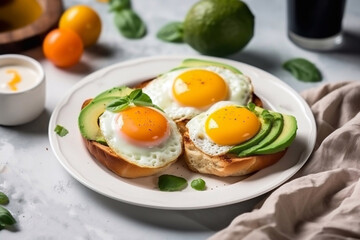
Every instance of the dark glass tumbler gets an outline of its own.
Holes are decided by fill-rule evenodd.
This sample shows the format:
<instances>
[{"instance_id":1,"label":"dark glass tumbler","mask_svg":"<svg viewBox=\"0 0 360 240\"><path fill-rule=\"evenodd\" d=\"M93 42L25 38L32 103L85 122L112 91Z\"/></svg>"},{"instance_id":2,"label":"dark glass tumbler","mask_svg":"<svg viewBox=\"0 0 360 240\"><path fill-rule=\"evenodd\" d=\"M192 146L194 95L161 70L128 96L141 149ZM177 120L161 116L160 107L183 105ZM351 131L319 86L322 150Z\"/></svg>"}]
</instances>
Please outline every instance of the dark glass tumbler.
<instances>
[{"instance_id":1,"label":"dark glass tumbler","mask_svg":"<svg viewBox=\"0 0 360 240\"><path fill-rule=\"evenodd\" d=\"M293 42L301 47L312 50L329 50L337 48L342 42L342 22L346 0L288 0L287 8L288 26L288 33L289 37Z\"/></svg>"}]
</instances>

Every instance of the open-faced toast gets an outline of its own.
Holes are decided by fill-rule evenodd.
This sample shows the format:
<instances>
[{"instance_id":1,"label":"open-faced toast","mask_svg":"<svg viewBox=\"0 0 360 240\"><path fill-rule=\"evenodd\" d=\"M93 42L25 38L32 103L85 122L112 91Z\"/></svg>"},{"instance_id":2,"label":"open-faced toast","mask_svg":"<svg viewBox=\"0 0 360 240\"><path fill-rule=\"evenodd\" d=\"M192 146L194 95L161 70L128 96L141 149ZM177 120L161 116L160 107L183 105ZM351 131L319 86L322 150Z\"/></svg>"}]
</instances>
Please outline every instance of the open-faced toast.
<instances>
[{"instance_id":1,"label":"open-faced toast","mask_svg":"<svg viewBox=\"0 0 360 240\"><path fill-rule=\"evenodd\" d=\"M236 107L246 108L246 111L252 111L256 116L261 129L256 131L256 138L254 134L251 139L245 144L235 144L229 151L218 155L208 154L195 144L187 126L187 122L205 110L200 108L193 110L196 112L189 117L183 117L179 118L169 115L176 123L179 131L182 135L183 147L184 147L183 156L187 164L192 171L224 177L245 175L257 171L275 163L285 154L287 148L295 137L297 127L296 120L294 117L274 112L269 113L269 111L262 108L262 100L255 95L251 80L236 69L228 65L224 64L192 59L188 59L183 62L181 66L168 72L172 74L181 68L181 72L188 67L194 68L196 73L198 66L207 66L207 71L213 71L210 65L218 66L218 68L230 74L229 71L239 77L239 85L232 85L234 89L239 87L241 82L245 84L241 104ZM144 93L150 85L152 88L151 92L155 93L155 96L168 95L171 89L165 88L160 91L156 92L158 88L162 88L162 83L167 84L161 75L157 79L145 81L137 85L133 88L121 87L117 87L108 90L96 96L94 100L86 100L82 107L97 103L98 109L92 107L92 122L84 127L84 115L91 115L87 113L80 114L79 119L79 126L87 148L92 155L102 164L121 177L132 178L147 176L155 174L162 171L172 164L177 159L172 159L166 164L159 167L144 166L128 161L117 154L107 143L99 128L99 118L108 104L117 98L125 96L129 99L129 95L135 89L143 89ZM257 110L252 109L248 106L243 106L250 102L254 106L258 108ZM194 101L197 101L197 94L201 94L201 90L192 95ZM188 106L177 103L178 108L186 107ZM154 85L151 85L160 77L161 81ZM227 91L232 87L228 86L221 90ZM233 92L228 92L227 97L233 96ZM152 105L150 97L146 97ZM266 113L266 118L261 112ZM164 109L165 114L169 112ZM199 81L198 76L195 81ZM224 99L230 101L232 99ZM174 99L169 100L174 102Z\"/></svg>"}]
</instances>

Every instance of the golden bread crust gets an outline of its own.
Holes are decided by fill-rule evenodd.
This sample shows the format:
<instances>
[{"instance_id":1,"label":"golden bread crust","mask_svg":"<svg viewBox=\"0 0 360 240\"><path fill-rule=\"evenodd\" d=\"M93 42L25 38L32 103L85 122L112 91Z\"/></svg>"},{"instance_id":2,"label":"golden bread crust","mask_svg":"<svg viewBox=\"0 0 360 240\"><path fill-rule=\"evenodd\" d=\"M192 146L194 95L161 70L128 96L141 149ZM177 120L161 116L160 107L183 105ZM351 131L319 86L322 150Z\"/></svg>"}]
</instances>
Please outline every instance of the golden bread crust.
<instances>
[{"instance_id":1,"label":"golden bread crust","mask_svg":"<svg viewBox=\"0 0 360 240\"><path fill-rule=\"evenodd\" d=\"M255 172L271 165L275 163L282 158L286 151L286 150L277 153L264 155L257 155L246 157L238 157L233 154L226 154L218 156L211 156L204 153L196 147L190 138L187 130L183 133L184 149L184 155L183 157L188 166L192 171L197 172L204 174L210 174L222 177L235 176L241 176L249 174Z\"/></svg>"},{"instance_id":2,"label":"golden bread crust","mask_svg":"<svg viewBox=\"0 0 360 240\"><path fill-rule=\"evenodd\" d=\"M98 161L110 170L116 174L122 177L127 178L135 178L148 176L156 174L164 170L169 167L172 163L176 161L170 162L165 166L158 168L142 167L129 162L124 159L120 157L113 151L112 151L110 147L103 145L97 142L84 139L85 144L88 150L94 157Z\"/></svg>"}]
</instances>

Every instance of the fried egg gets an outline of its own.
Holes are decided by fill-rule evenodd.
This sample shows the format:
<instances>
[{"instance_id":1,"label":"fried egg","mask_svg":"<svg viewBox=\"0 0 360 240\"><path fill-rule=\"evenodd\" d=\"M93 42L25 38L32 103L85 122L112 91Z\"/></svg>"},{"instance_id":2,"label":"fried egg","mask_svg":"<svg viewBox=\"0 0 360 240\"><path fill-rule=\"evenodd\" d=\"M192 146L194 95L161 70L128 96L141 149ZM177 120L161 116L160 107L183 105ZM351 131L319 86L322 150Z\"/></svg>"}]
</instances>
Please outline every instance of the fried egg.
<instances>
[{"instance_id":1,"label":"fried egg","mask_svg":"<svg viewBox=\"0 0 360 240\"><path fill-rule=\"evenodd\" d=\"M233 147L246 141L255 136L258 132L260 130L261 124L256 114L246 108L234 103L226 101L222 101L215 104L208 110L191 119L186 125L190 138L196 147L206 154L213 156L217 156L225 154Z\"/></svg>"},{"instance_id":2,"label":"fried egg","mask_svg":"<svg viewBox=\"0 0 360 240\"><path fill-rule=\"evenodd\" d=\"M251 82L249 78L241 74L237 74L226 68L215 66L203 66L205 67L188 68L184 68L168 72L151 81L142 91L148 94L156 105L163 109L170 118L177 120L190 119L202 112L206 111L213 104L220 101L226 100L235 102L241 105L246 105L251 99L253 90Z\"/></svg>"},{"instance_id":3,"label":"fried egg","mask_svg":"<svg viewBox=\"0 0 360 240\"><path fill-rule=\"evenodd\" d=\"M99 118L99 125L102 133L107 143L112 150L123 159L141 166L148 167L161 167L178 158L182 151L182 137L179 132L175 123L159 110L153 108L140 106L132 106L117 113L106 110Z\"/></svg>"}]
</instances>

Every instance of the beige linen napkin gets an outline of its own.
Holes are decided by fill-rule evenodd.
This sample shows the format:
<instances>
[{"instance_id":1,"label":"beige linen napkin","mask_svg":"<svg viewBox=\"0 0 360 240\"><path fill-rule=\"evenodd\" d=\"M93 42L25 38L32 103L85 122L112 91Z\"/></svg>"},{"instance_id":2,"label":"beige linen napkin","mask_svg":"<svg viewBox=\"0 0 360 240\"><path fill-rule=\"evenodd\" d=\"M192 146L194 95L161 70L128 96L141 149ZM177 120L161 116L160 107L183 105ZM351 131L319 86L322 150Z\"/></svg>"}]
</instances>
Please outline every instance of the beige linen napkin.
<instances>
[{"instance_id":1,"label":"beige linen napkin","mask_svg":"<svg viewBox=\"0 0 360 240\"><path fill-rule=\"evenodd\" d=\"M212 236L211 240L220 239L274 239L278 240L285 239L360 239L360 96L360 82L340 82L305 91L302 95L311 107L317 123L317 140L313 154L303 168L288 182L271 193L259 208L247 213L242 214L233 220L228 227Z\"/></svg>"}]
</instances>

